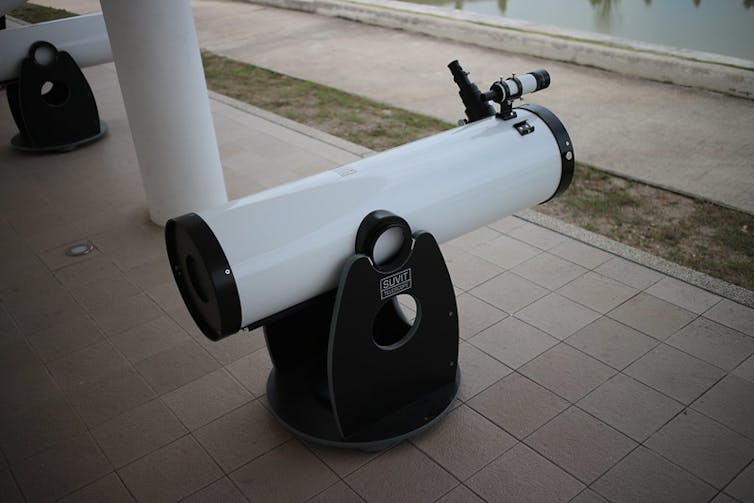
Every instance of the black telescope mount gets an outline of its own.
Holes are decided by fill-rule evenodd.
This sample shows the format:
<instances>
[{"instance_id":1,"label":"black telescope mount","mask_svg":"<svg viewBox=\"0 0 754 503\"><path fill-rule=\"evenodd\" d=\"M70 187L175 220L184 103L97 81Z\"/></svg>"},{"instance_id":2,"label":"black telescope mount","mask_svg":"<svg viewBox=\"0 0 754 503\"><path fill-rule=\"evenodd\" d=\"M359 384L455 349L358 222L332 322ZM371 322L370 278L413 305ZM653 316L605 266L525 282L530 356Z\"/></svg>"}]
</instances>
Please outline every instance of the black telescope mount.
<instances>
[{"instance_id":1,"label":"black telescope mount","mask_svg":"<svg viewBox=\"0 0 754 503\"><path fill-rule=\"evenodd\" d=\"M95 142L107 133L107 124L100 119L94 95L81 69L68 52L58 50L51 42L37 41L30 46L27 56L20 62L18 78L7 83L7 100L19 133L11 139L11 144L15 149L27 152L65 152Z\"/></svg>"},{"instance_id":2,"label":"black telescope mount","mask_svg":"<svg viewBox=\"0 0 754 503\"><path fill-rule=\"evenodd\" d=\"M458 363L458 315L452 283L438 244L430 232L412 232L404 218L380 209L365 216L358 230L354 254L344 262L337 288L306 303L299 308L264 321L264 334L274 367L268 379L267 396L273 412L282 423L297 436L320 444L373 451L384 449L429 428L451 409L460 383ZM401 248L385 263L376 263L374 250L380 235L391 229L398 229L403 237ZM397 300L399 294L411 295L416 305L416 318L412 321L402 312Z\"/></svg>"}]
</instances>

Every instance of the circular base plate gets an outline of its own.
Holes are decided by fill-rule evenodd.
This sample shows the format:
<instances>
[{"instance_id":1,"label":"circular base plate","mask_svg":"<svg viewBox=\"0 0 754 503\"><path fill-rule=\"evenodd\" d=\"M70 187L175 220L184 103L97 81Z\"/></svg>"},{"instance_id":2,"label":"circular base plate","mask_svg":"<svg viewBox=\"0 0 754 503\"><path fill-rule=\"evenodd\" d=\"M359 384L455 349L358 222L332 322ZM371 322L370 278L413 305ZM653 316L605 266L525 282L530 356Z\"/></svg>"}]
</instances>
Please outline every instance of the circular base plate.
<instances>
[{"instance_id":1,"label":"circular base plate","mask_svg":"<svg viewBox=\"0 0 754 503\"><path fill-rule=\"evenodd\" d=\"M372 425L350 439L343 439L330 405L309 393L305 396L299 392L304 390L281 379L273 368L267 383L267 397L273 413L283 426L297 436L314 443L330 447L350 448L373 452L388 448L431 428L453 409L461 378L460 371L457 371L455 382L433 393L405 409L409 410L415 407L426 410L429 405L434 412L430 419L415 421L416 413L396 414Z\"/></svg>"},{"instance_id":2,"label":"circular base plate","mask_svg":"<svg viewBox=\"0 0 754 503\"><path fill-rule=\"evenodd\" d=\"M19 133L12 138L10 142L13 148L20 151L38 153L67 152L97 141L107 134L108 130L108 126L104 121L100 120L100 132L90 137L65 144L42 147L31 145L26 138Z\"/></svg>"}]
</instances>

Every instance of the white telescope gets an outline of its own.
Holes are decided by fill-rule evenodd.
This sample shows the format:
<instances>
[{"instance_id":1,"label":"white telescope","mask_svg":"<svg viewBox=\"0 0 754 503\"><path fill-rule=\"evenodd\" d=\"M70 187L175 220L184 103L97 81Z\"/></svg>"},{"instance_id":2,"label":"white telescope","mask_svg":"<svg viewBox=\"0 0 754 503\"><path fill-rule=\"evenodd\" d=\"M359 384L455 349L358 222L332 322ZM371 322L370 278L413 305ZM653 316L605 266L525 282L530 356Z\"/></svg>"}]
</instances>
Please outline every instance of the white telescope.
<instances>
[{"instance_id":1,"label":"white telescope","mask_svg":"<svg viewBox=\"0 0 754 503\"><path fill-rule=\"evenodd\" d=\"M44 40L54 45L58 50L68 52L80 67L92 66L112 61L111 49L102 13L93 13L85 15L51 21L5 30L0 30L0 82L10 81L18 77L19 62L26 57L30 46L37 41Z\"/></svg>"},{"instance_id":2,"label":"white telescope","mask_svg":"<svg viewBox=\"0 0 754 503\"><path fill-rule=\"evenodd\" d=\"M440 244L517 211L546 201L568 188L574 169L573 145L564 126L553 113L538 105L525 105L507 113L508 121L500 115L473 118L469 124L303 179L236 200L210 210L184 215L167 221L165 233L169 258L180 292L197 325L213 341L245 328L265 325L265 320L334 288L344 261L354 253L354 242L361 220L373 210L387 210L405 219L413 229L431 233ZM384 234L371 255L376 264L384 261L400 247L400 237Z\"/></svg>"}]
</instances>

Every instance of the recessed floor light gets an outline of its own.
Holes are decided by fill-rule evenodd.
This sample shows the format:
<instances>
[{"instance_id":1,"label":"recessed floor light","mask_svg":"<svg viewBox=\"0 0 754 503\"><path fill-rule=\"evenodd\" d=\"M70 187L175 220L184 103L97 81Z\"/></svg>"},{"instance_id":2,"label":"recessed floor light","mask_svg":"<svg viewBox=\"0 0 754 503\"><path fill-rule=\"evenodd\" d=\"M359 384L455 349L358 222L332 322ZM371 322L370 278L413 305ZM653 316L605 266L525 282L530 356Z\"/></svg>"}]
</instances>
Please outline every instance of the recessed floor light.
<instances>
[{"instance_id":1,"label":"recessed floor light","mask_svg":"<svg viewBox=\"0 0 754 503\"><path fill-rule=\"evenodd\" d=\"M66 249L65 254L72 257L82 256L87 254L91 252L94 248L93 244L89 242L85 242L76 244Z\"/></svg>"}]
</instances>

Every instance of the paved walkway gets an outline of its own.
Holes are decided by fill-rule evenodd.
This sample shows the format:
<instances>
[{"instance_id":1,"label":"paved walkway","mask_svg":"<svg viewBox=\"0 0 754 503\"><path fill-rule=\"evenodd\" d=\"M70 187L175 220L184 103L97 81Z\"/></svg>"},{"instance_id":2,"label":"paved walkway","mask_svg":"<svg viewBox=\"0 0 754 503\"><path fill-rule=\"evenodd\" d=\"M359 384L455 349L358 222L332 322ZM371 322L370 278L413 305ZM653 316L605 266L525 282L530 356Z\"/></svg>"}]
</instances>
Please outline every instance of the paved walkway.
<instances>
[{"instance_id":1,"label":"paved walkway","mask_svg":"<svg viewBox=\"0 0 754 503\"><path fill-rule=\"evenodd\" d=\"M22 156L0 141L0 404L0 501L122 501L385 502L555 502L754 501L754 310L516 217L507 217L442 246L456 290L460 316L462 387L456 409L430 432L380 454L317 447L294 438L276 422L267 408L264 383L271 365L261 332L239 333L215 344L198 332L179 297L167 263L161 229L149 221L136 158L112 63L85 70L111 132L100 143L62 155ZM236 197L358 159L364 149L222 97L214 97L211 104L230 195ZM67 245L89 239L97 249L81 258L65 256ZM0 139L6 139L16 132L7 107L0 107Z\"/></svg>"},{"instance_id":2,"label":"paved walkway","mask_svg":"<svg viewBox=\"0 0 754 503\"><path fill-rule=\"evenodd\" d=\"M572 135L578 159L592 165L732 206L754 214L754 101L616 75L608 72L507 53L465 45L415 34L356 23L345 20L239 2L194 0L194 12L202 48L293 76L317 82L454 122L463 116L463 109L446 66L449 61L458 58L482 89L502 74L547 68L554 79L551 88L528 99L551 108L562 118ZM48 0L41 1L81 12L99 9L93 0Z\"/></svg>"}]
</instances>

